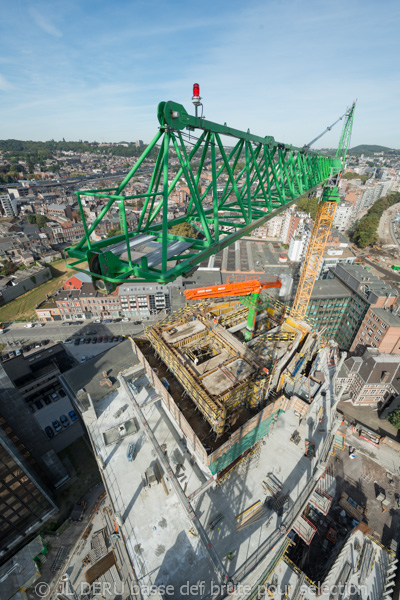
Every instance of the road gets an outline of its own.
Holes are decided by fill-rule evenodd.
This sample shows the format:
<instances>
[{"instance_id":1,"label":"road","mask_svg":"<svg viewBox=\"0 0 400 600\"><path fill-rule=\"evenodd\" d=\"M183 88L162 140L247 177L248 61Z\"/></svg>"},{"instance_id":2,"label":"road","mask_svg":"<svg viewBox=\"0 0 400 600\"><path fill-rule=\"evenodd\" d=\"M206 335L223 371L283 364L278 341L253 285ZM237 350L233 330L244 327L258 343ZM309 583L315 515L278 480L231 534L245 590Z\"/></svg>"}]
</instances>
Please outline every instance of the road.
<instances>
[{"instance_id":1,"label":"road","mask_svg":"<svg viewBox=\"0 0 400 600\"><path fill-rule=\"evenodd\" d=\"M72 324L68 326L64 326L55 322L47 323L42 327L25 328L21 323L13 323L5 327L5 333L0 336L0 343L16 346L29 342L33 342L48 339L54 341L63 341L74 336L77 332L83 337L88 337L110 335L114 336L129 335L133 334L138 335L142 333L145 326L150 324L161 317L156 315L154 319L150 318L139 325L134 325L133 322L114 322L106 324L104 323L98 324L91 321L86 321L81 325Z\"/></svg>"},{"instance_id":2,"label":"road","mask_svg":"<svg viewBox=\"0 0 400 600\"><path fill-rule=\"evenodd\" d=\"M393 243L399 247L399 243L394 233L392 224L391 222L393 218L397 213L398 209L396 204L385 211L382 215L379 223L377 232L379 237L382 244L389 244Z\"/></svg>"}]
</instances>

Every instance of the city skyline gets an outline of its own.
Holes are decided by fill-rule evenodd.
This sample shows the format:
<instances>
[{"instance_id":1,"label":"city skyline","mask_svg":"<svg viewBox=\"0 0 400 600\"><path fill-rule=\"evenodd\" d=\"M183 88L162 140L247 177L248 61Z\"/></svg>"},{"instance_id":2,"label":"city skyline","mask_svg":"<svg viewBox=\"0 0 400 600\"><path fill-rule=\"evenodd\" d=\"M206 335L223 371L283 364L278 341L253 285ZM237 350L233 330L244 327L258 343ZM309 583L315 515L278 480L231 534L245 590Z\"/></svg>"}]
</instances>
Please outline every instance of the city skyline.
<instances>
[{"instance_id":1,"label":"city skyline","mask_svg":"<svg viewBox=\"0 0 400 600\"><path fill-rule=\"evenodd\" d=\"M148 143L157 130L157 106L160 101L170 99L183 104L188 112L194 113L191 103L192 83L199 82L206 118L259 134L272 135L279 141L300 146L310 141L340 116L351 103L358 98L352 144L377 144L395 148L399 146L399 133L396 117L399 91L397 58L399 44L396 31L400 20L400 8L392 0L381 3L355 1L322 7L315 2L286 2L280 6L255 0L244 6L236 1L217 5L206 2L197 11L182 2L150 3L120 1L112 6L105 2L29 3L22 2L2 7L2 36L3 48L0 63L0 96L3 109L3 124L1 138L112 141L142 139ZM323 137L316 147L335 147L340 133L339 124L332 133Z\"/></svg>"}]
</instances>

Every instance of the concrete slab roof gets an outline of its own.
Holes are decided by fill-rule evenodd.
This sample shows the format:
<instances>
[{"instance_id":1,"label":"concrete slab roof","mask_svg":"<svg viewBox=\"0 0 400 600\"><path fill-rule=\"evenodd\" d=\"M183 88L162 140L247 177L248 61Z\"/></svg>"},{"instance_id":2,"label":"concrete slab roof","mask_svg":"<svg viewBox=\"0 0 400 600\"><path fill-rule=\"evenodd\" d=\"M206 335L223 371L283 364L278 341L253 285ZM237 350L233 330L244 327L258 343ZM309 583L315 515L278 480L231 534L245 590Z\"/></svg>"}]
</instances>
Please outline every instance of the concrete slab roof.
<instances>
[{"instance_id":1,"label":"concrete slab roof","mask_svg":"<svg viewBox=\"0 0 400 600\"><path fill-rule=\"evenodd\" d=\"M206 326L200 321L196 319L180 325L176 325L167 331L163 331L161 335L164 340L169 344L174 344L187 338L192 337L205 330L206 330Z\"/></svg>"},{"instance_id":2,"label":"concrete slab roof","mask_svg":"<svg viewBox=\"0 0 400 600\"><path fill-rule=\"evenodd\" d=\"M118 373L139 363L133 352L129 338L111 348L107 351L96 356L92 359L74 368L63 374L62 379L76 396L79 390L83 389L89 394L94 402L96 402L119 387ZM112 382L112 387L101 386L102 376L103 371L108 371L108 376Z\"/></svg>"},{"instance_id":3,"label":"concrete slab roof","mask_svg":"<svg viewBox=\"0 0 400 600\"><path fill-rule=\"evenodd\" d=\"M248 362L241 358L227 364L222 365L217 369L208 375L203 376L201 380L203 385L211 395L215 396L223 394L229 389L235 386L239 382L246 380L255 370Z\"/></svg>"}]
</instances>

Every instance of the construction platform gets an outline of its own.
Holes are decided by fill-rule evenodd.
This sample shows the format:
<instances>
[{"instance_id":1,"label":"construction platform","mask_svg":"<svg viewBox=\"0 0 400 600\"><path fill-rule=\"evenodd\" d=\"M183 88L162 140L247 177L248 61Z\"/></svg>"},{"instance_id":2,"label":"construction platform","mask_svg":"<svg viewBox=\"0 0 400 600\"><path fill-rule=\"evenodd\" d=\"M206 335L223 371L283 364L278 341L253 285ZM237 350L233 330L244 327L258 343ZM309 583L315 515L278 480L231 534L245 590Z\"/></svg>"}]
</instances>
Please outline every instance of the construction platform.
<instances>
[{"instance_id":1,"label":"construction platform","mask_svg":"<svg viewBox=\"0 0 400 600\"><path fill-rule=\"evenodd\" d=\"M243 333L246 327L249 308L237 299L190 304L146 329L146 337L132 341L134 352L150 377L153 384L164 400L171 415L203 463L214 475L221 472L270 432L280 415L287 410L290 398L296 398L300 408L297 412L303 416L307 414L314 396L323 383L316 377L319 345L317 336L311 332L311 325L297 318L279 300L264 294L258 318L258 324L253 339L245 343Z\"/></svg>"}]
</instances>

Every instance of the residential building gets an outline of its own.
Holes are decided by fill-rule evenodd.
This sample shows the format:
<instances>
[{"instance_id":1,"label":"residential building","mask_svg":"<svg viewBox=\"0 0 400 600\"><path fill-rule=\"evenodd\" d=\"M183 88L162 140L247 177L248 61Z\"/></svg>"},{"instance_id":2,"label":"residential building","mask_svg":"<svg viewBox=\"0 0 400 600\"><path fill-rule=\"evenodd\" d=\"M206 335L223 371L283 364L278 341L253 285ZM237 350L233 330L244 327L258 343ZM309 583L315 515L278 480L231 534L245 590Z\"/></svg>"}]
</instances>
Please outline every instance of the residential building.
<instances>
[{"instance_id":1,"label":"residential building","mask_svg":"<svg viewBox=\"0 0 400 600\"><path fill-rule=\"evenodd\" d=\"M387 308L382 308L370 307L367 312L350 349L358 354L362 354L367 347L373 347L379 349L380 352L391 354L400 354L400 317L397 313L398 307L393 307Z\"/></svg>"},{"instance_id":2,"label":"residential building","mask_svg":"<svg viewBox=\"0 0 400 600\"><path fill-rule=\"evenodd\" d=\"M349 227L352 221L352 217L354 208L352 203L348 201L343 201L337 206L332 226L342 232L345 232Z\"/></svg>"},{"instance_id":3,"label":"residential building","mask_svg":"<svg viewBox=\"0 0 400 600\"><path fill-rule=\"evenodd\" d=\"M46 206L46 210L47 214L50 219L56 219L62 217L64 217L68 219L72 219L72 208L64 203L60 204L50 204Z\"/></svg>"},{"instance_id":4,"label":"residential building","mask_svg":"<svg viewBox=\"0 0 400 600\"><path fill-rule=\"evenodd\" d=\"M0 211L1 215L8 217L12 217L17 216L18 212L17 207L17 202L15 198L11 195L7 193L0 193Z\"/></svg>"},{"instance_id":5,"label":"residential building","mask_svg":"<svg viewBox=\"0 0 400 600\"><path fill-rule=\"evenodd\" d=\"M374 308L390 307L396 304L400 293L384 281L373 275L361 266L356 264L348 265L338 264L334 270L330 271L330 275L344 284L351 293L351 298L347 304L346 311L339 330L335 339L342 350L349 350L366 315L369 307Z\"/></svg>"},{"instance_id":6,"label":"residential building","mask_svg":"<svg viewBox=\"0 0 400 600\"><path fill-rule=\"evenodd\" d=\"M332 247L326 246L320 266L318 274L318 279L323 279L329 277L329 270L335 268L339 264L354 264L357 258L355 254L349 248L337 247Z\"/></svg>"},{"instance_id":7,"label":"residential building","mask_svg":"<svg viewBox=\"0 0 400 600\"><path fill-rule=\"evenodd\" d=\"M128 282L119 286L113 293L106 295L97 290L91 281L86 281L87 277L83 274L72 276L56 294L39 305L35 311L39 320L43 322L49 321L76 320L98 318L105 319L123 316L134 317L146 317L164 310L169 311L171 303L171 286L167 285L147 284L133 284Z\"/></svg>"},{"instance_id":8,"label":"residential building","mask_svg":"<svg viewBox=\"0 0 400 600\"><path fill-rule=\"evenodd\" d=\"M337 387L338 391L344 389L341 400L350 402L354 405L371 406L375 406L381 408L387 403L400 394L400 357L396 356L392 354L380 353L378 349L374 349L370 348L365 350L362 356L354 356L345 360L338 374L337 381Z\"/></svg>"},{"instance_id":9,"label":"residential building","mask_svg":"<svg viewBox=\"0 0 400 600\"><path fill-rule=\"evenodd\" d=\"M155 284L143 285L131 283L127 283L120 286L118 292L121 304L121 312L127 316L148 316L152 314L156 314L162 310L169 312L170 306L170 286L166 285L159 285Z\"/></svg>"}]
</instances>

